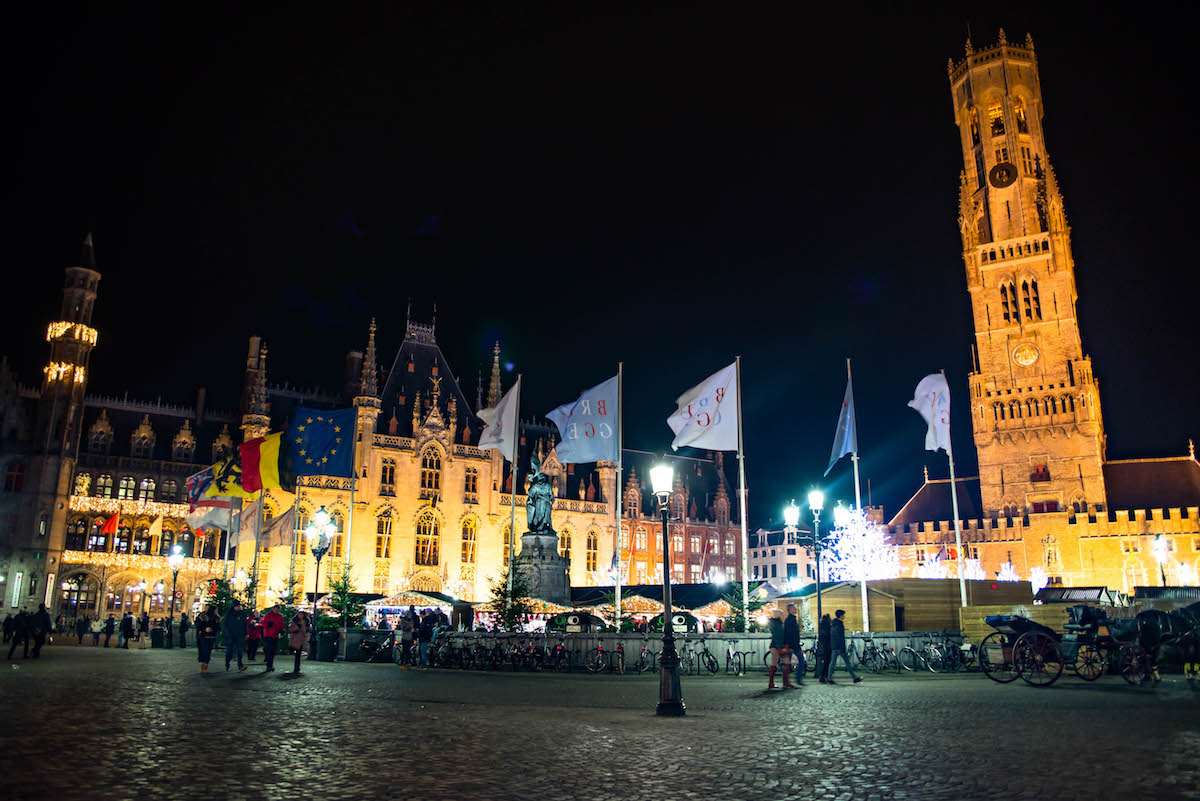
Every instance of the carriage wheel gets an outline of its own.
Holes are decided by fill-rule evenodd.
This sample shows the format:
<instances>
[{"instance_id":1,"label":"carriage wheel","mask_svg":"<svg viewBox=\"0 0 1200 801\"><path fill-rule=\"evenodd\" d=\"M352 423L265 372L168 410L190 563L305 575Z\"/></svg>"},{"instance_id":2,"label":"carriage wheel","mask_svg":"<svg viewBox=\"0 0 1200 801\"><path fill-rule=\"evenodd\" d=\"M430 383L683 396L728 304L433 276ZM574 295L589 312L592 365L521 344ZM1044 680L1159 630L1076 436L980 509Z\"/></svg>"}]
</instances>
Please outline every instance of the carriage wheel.
<instances>
[{"instance_id":1,"label":"carriage wheel","mask_svg":"<svg viewBox=\"0 0 1200 801\"><path fill-rule=\"evenodd\" d=\"M979 649L979 657L980 667L987 677L999 683L1008 683L1013 681L1019 676L1012 661L1012 650L1004 635L1000 632L992 632L982 642Z\"/></svg>"},{"instance_id":2,"label":"carriage wheel","mask_svg":"<svg viewBox=\"0 0 1200 801\"><path fill-rule=\"evenodd\" d=\"M1075 673L1081 678L1087 681L1095 681L1103 675L1105 667L1104 655L1095 645L1086 644L1078 646L1074 669Z\"/></svg>"},{"instance_id":3,"label":"carriage wheel","mask_svg":"<svg viewBox=\"0 0 1200 801\"><path fill-rule=\"evenodd\" d=\"M1125 681L1134 686L1141 686L1144 682L1149 671L1148 654L1139 644L1129 644L1121 646L1118 656L1118 668Z\"/></svg>"},{"instance_id":4,"label":"carriage wheel","mask_svg":"<svg viewBox=\"0 0 1200 801\"><path fill-rule=\"evenodd\" d=\"M1063 669L1063 657L1060 644L1053 638L1043 632L1027 632L1018 638L1014 646L1014 661L1021 678L1027 683L1033 686L1049 686L1059 678Z\"/></svg>"}]
</instances>

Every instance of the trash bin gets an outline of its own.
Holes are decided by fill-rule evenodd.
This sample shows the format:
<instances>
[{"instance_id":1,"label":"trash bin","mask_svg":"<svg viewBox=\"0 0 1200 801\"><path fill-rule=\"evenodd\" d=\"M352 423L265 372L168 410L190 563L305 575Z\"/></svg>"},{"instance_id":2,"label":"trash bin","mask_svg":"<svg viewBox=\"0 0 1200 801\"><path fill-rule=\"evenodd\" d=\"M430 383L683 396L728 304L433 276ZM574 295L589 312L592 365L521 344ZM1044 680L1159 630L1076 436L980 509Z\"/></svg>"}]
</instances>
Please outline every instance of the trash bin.
<instances>
[{"instance_id":1,"label":"trash bin","mask_svg":"<svg viewBox=\"0 0 1200 801\"><path fill-rule=\"evenodd\" d=\"M322 631L318 633L318 648L317 655L318 661L325 661L332 662L336 660L338 648L338 633L335 629L334 631Z\"/></svg>"},{"instance_id":2,"label":"trash bin","mask_svg":"<svg viewBox=\"0 0 1200 801\"><path fill-rule=\"evenodd\" d=\"M162 629L158 628L154 628L150 630L151 648L164 648L164 633Z\"/></svg>"}]
</instances>

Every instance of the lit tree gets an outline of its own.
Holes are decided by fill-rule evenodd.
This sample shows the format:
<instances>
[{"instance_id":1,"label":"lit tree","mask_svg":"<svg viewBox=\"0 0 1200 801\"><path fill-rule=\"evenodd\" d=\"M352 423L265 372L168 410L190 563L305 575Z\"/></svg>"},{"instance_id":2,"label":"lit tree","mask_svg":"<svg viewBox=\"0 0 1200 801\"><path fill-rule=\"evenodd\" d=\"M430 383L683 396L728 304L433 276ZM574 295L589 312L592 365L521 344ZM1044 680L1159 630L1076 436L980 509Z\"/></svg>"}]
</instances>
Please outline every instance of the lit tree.
<instances>
[{"instance_id":1,"label":"lit tree","mask_svg":"<svg viewBox=\"0 0 1200 801\"><path fill-rule=\"evenodd\" d=\"M937 556L935 556L924 564L919 564L916 570L917 578L928 579L942 579L947 577L947 564Z\"/></svg>"},{"instance_id":2,"label":"lit tree","mask_svg":"<svg viewBox=\"0 0 1200 801\"><path fill-rule=\"evenodd\" d=\"M1007 562L1002 565L1000 570L997 575L997 581L1014 582L1020 581L1019 575L1015 570L1011 562Z\"/></svg>"},{"instance_id":3,"label":"lit tree","mask_svg":"<svg viewBox=\"0 0 1200 801\"><path fill-rule=\"evenodd\" d=\"M841 581L884 580L898 577L900 573L899 555L883 527L871 524L862 510L839 508L835 513L835 526L821 552L821 565L822 581Z\"/></svg>"},{"instance_id":4,"label":"lit tree","mask_svg":"<svg viewBox=\"0 0 1200 801\"><path fill-rule=\"evenodd\" d=\"M986 576L979 559L967 559L965 562L965 568L964 572L966 580L984 580Z\"/></svg>"},{"instance_id":5,"label":"lit tree","mask_svg":"<svg viewBox=\"0 0 1200 801\"><path fill-rule=\"evenodd\" d=\"M1044 570L1040 567L1034 567L1031 571L1031 577L1030 579L1034 595L1043 588L1047 586L1048 580Z\"/></svg>"}]
</instances>

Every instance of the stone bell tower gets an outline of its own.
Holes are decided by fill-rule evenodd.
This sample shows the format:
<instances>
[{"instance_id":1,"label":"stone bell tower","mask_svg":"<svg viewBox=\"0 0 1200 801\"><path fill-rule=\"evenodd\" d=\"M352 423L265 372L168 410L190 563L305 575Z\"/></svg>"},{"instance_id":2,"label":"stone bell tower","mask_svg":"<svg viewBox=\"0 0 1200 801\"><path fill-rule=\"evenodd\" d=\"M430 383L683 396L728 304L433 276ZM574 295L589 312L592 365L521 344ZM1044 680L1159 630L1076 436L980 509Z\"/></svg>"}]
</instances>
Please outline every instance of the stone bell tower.
<instances>
[{"instance_id":1,"label":"stone bell tower","mask_svg":"<svg viewBox=\"0 0 1200 801\"><path fill-rule=\"evenodd\" d=\"M1032 37L1018 45L1009 42L1001 29L997 43L976 51L968 40L964 59L947 65L964 166L960 179L958 220L975 327L975 370L970 377L970 398L984 515L1017 515L1061 511L1077 503L1095 511L1106 507L1102 469L1105 441L1098 390L1090 360L1083 351L1076 311L1077 295L1069 227L1044 138L1042 91Z\"/></svg>"}]
</instances>

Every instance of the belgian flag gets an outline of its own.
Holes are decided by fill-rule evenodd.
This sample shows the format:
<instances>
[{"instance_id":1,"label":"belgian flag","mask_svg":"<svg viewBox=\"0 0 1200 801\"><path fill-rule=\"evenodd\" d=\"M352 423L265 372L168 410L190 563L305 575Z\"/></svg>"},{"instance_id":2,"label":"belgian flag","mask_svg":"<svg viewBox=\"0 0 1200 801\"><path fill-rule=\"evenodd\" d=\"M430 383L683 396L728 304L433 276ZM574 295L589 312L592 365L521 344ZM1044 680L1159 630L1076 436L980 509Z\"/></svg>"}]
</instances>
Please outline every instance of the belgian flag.
<instances>
[{"instance_id":1,"label":"belgian flag","mask_svg":"<svg viewBox=\"0 0 1200 801\"><path fill-rule=\"evenodd\" d=\"M280 488L293 493L296 487L296 479L292 464L291 450L283 442L282 432L250 440L239 446L241 465L241 488L247 492L253 492L264 489Z\"/></svg>"}]
</instances>

